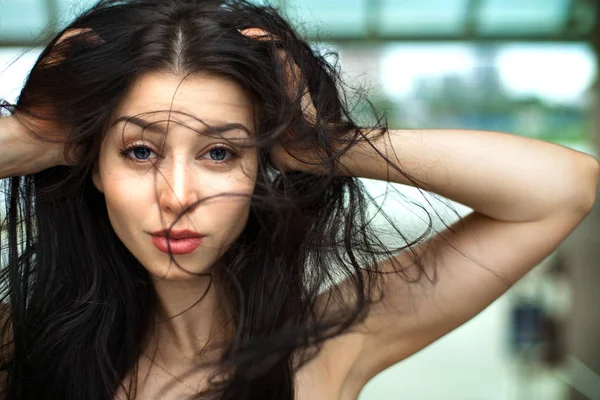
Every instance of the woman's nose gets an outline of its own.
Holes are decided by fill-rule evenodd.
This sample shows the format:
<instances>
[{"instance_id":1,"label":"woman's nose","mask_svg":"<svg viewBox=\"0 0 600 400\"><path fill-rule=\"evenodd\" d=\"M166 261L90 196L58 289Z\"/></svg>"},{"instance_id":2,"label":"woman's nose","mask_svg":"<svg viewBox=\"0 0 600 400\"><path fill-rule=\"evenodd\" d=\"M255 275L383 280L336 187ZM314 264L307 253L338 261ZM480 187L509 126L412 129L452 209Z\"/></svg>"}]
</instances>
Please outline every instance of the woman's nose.
<instances>
[{"instance_id":1,"label":"woman's nose","mask_svg":"<svg viewBox=\"0 0 600 400\"><path fill-rule=\"evenodd\" d=\"M157 183L159 192L159 204L162 210L166 212L177 214L184 212L189 212L188 208L193 208L197 203L199 198L198 194L197 175L194 170L193 166L186 161L182 159L173 162L168 166L164 168L159 168L157 179Z\"/></svg>"}]
</instances>

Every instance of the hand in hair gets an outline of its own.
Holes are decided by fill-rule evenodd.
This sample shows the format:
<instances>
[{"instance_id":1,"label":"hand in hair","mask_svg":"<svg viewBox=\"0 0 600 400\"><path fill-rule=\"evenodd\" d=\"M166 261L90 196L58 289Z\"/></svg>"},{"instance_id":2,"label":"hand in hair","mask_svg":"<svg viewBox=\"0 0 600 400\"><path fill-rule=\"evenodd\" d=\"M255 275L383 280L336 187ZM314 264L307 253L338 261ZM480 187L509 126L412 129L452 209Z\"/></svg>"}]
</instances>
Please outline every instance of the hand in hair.
<instances>
[{"instance_id":1,"label":"hand in hair","mask_svg":"<svg viewBox=\"0 0 600 400\"><path fill-rule=\"evenodd\" d=\"M2 125L2 142L12 143L11 148L19 153L28 153L26 154L17 154L19 160L29 160L29 162L20 162L19 169L12 168L10 174L14 176L30 174L58 165L74 165L78 158L76 149L65 150L65 140L68 136L69 128L58 123L56 110L51 106L53 102L49 99L41 104L28 105L18 105L10 117L7 117ZM58 39L48 54L40 59L36 67L41 69L54 67L67 58L72 45L79 40L94 46L101 44L102 40L90 29L72 29L63 33ZM9 172L0 170L0 174L4 175Z\"/></svg>"},{"instance_id":2,"label":"hand in hair","mask_svg":"<svg viewBox=\"0 0 600 400\"><path fill-rule=\"evenodd\" d=\"M302 162L299 158L306 161L307 155L305 151L292 150L289 145L284 147L279 143L271 150L271 161L278 169L284 172L289 171L309 171L312 163ZM288 53L283 49L279 49L278 54L282 65L284 66L287 79L287 90L291 98L300 93L298 85L301 81L301 70L295 62L288 60ZM316 116L317 112L310 93L306 86L302 92L300 104L304 118L312 125L316 125ZM247 28L238 31L243 35L261 41L279 40L279 37L259 28ZM293 139L293 132L290 137L284 139ZM315 166L319 163L315 161Z\"/></svg>"}]
</instances>

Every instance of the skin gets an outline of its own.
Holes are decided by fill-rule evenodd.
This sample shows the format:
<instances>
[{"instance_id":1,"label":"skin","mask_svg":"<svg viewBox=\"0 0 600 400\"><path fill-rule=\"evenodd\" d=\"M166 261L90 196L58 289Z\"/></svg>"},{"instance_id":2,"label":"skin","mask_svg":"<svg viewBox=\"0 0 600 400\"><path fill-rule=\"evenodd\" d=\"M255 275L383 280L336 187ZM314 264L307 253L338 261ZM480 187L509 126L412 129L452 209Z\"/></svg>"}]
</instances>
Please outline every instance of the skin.
<instances>
[{"instance_id":1,"label":"skin","mask_svg":"<svg viewBox=\"0 0 600 400\"><path fill-rule=\"evenodd\" d=\"M119 238L148 271L152 277L160 303L159 316L163 318L157 328L156 341L160 343L161 363L182 365L182 360L200 353L217 328L225 325L225 316L218 290L218 278L214 277L213 284L203 300L194 305L207 289L209 278L197 275L214 269L221 254L239 237L248 219L251 195L255 187L258 158L256 149L239 147L253 134L254 118L252 100L234 81L200 72L186 77L167 72L153 72L140 76L115 112L108 132L102 143L98 167L93 176L95 187L104 194L111 224ZM181 268L170 262L169 255L161 252L153 244L149 233L168 228L186 208L202 200L223 193L243 194L243 197L217 197L197 204L172 229L191 229L206 235L199 247L189 254L172 256ZM211 126L235 123L244 125L251 133L235 128L212 138L189 128L202 131L207 126L182 113L187 113ZM170 119L167 134L152 131L150 127L143 129L134 123L118 120L124 116L138 116L149 122L164 121L152 126L165 130ZM239 152L239 157L228 151L212 150L220 144ZM120 152L125 148L129 149L125 157ZM146 146L134 150L129 145Z\"/></svg>"}]
</instances>

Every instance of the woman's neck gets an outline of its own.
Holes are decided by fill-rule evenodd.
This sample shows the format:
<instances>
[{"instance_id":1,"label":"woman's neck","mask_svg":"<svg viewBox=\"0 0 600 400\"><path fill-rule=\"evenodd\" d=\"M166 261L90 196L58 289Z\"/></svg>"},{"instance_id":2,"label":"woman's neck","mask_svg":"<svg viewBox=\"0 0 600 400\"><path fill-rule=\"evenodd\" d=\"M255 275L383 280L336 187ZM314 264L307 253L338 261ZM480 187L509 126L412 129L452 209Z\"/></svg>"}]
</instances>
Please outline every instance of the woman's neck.
<instances>
[{"instance_id":1,"label":"woman's neck","mask_svg":"<svg viewBox=\"0 0 600 400\"><path fill-rule=\"evenodd\" d=\"M231 314L226 309L226 302L218 282L210 282L210 277L200 277L196 280L182 281L178 282L161 280L154 281L159 307L157 311L156 328L150 342L149 349L151 353L157 345L164 359L165 364L188 362L198 362L200 357L205 361L207 357L218 356L212 350L223 348L234 329Z\"/></svg>"}]
</instances>

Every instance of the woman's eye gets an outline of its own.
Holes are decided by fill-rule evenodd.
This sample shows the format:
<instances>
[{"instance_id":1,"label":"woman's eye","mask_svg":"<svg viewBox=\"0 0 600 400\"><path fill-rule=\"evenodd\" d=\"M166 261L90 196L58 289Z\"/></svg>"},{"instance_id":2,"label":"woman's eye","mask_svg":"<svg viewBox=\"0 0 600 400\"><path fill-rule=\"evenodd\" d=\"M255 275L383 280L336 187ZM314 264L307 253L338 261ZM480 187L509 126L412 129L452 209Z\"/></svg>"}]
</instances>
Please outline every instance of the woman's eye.
<instances>
[{"instance_id":1,"label":"woman's eye","mask_svg":"<svg viewBox=\"0 0 600 400\"><path fill-rule=\"evenodd\" d=\"M134 161L145 161L151 158L156 158L155 152L148 147L143 145L136 145L138 146L133 146L123 150L122 154L130 158ZM155 154L155 157L151 157L152 154Z\"/></svg>"},{"instance_id":2,"label":"woman's eye","mask_svg":"<svg viewBox=\"0 0 600 400\"><path fill-rule=\"evenodd\" d=\"M203 159L209 158L208 159L217 163L224 163L228 162L233 158L237 157L237 153L230 149L223 147L214 147L204 154ZM229 154L229 157L226 156Z\"/></svg>"}]
</instances>

